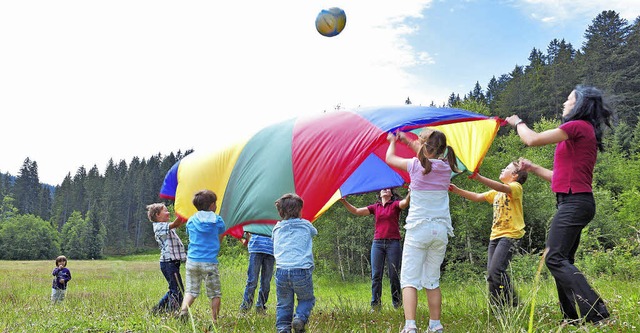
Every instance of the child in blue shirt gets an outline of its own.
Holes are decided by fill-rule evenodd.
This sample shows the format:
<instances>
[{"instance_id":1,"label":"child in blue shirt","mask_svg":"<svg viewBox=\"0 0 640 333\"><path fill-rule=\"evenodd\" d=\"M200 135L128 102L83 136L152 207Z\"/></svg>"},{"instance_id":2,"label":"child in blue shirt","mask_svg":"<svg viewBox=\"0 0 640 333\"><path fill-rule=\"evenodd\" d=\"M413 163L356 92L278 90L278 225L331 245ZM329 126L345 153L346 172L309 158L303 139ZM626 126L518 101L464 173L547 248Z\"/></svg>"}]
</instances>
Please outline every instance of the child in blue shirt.
<instances>
[{"instance_id":1,"label":"child in blue shirt","mask_svg":"<svg viewBox=\"0 0 640 333\"><path fill-rule=\"evenodd\" d=\"M213 191L207 190L201 190L194 195L193 204L199 211L189 218L186 224L186 228L189 238L186 267L186 289L180 313L180 318L187 318L189 308L200 293L201 284L204 280L207 295L211 302L211 307L213 323L216 324L220 308L221 288L217 257L224 232L226 228L223 219L215 213L217 197Z\"/></svg>"},{"instance_id":2,"label":"child in blue shirt","mask_svg":"<svg viewBox=\"0 0 640 333\"><path fill-rule=\"evenodd\" d=\"M52 282L52 290L51 299L52 303L55 303L63 301L65 297L68 281L72 280L70 270L66 268L67 262L67 258L61 255L57 257L55 262L56 266L51 274L55 277Z\"/></svg>"},{"instance_id":3,"label":"child in blue shirt","mask_svg":"<svg viewBox=\"0 0 640 333\"><path fill-rule=\"evenodd\" d=\"M312 250L312 237L317 235L317 229L307 220L300 218L303 205L303 200L297 194L289 193L284 195L275 202L276 209L283 220L278 222L273 229L274 253L276 264L276 293L277 297L276 314L276 327L279 333L289 333L293 327L295 333L305 332L305 327L315 303L313 288L312 273L314 266ZM293 317L294 297L297 297L298 303Z\"/></svg>"},{"instance_id":4,"label":"child in blue shirt","mask_svg":"<svg viewBox=\"0 0 640 333\"><path fill-rule=\"evenodd\" d=\"M252 306L255 294L255 290L258 284L258 279L260 282L260 286L256 303L256 312L263 313L266 311L266 303L269 297L270 289L270 285L273 274L275 259L273 255L273 242L272 237L254 233L245 232L245 237L248 241L249 263L247 273L247 279L243 301L240 306L240 310L244 312L248 311Z\"/></svg>"}]
</instances>

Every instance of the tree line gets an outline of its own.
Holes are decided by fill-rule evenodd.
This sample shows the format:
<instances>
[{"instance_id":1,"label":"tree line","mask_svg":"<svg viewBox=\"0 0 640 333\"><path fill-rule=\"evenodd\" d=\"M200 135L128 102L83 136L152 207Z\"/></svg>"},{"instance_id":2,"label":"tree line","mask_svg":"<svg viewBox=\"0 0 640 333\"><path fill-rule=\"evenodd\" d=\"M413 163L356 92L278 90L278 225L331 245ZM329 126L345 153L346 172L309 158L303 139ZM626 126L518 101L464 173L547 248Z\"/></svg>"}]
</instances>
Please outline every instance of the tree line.
<instances>
[{"instance_id":1,"label":"tree line","mask_svg":"<svg viewBox=\"0 0 640 333\"><path fill-rule=\"evenodd\" d=\"M70 257L78 259L100 259L106 254L115 255L135 253L156 246L151 226L148 222L145 208L147 204L161 201L158 193L167 171L179 160L192 151L188 151L183 155L180 151L164 156L160 154L142 159L135 157L128 163L122 159L118 164L110 159L102 176L95 164L88 172L84 166L79 168L73 176L69 172L60 185L51 190L51 186L39 183L37 162L26 158L18 175L0 174L0 259L40 259L56 257L61 251Z\"/></svg>"},{"instance_id":2,"label":"tree line","mask_svg":"<svg viewBox=\"0 0 640 333\"><path fill-rule=\"evenodd\" d=\"M553 39L545 52L533 48L526 66L515 65L513 72L490 78L486 91L476 82L474 89L462 96L453 92L445 106L465 109L487 115L503 117L516 113L537 131L558 127L563 102L576 84L594 85L608 93L617 115L614 128L606 134L606 151L599 154L594 177L594 191L597 203L597 216L585 231L580 252L615 250L634 255L640 254L640 162L640 126L638 120L640 109L640 17L630 24L613 11L602 11L585 30L585 41L580 49L575 49L568 41ZM166 155L159 154L146 158L134 157L129 163L109 161L103 175L95 165L88 171L82 166L73 175L69 173L60 185L53 187L39 182L37 163L27 158L16 176L0 173L0 259L51 259L61 253L75 259L98 259L108 255L131 254L157 248L151 225L147 220L145 205L162 200L157 196L166 173L173 165L192 151L179 152ZM338 273L344 277L369 274L370 243L373 238L373 218L352 216L340 205L335 205L315 222L320 233L314 245L318 266ZM445 266L478 271L483 270L492 218L492 205L471 202L451 195L451 212L456 235L450 242ZM544 246L546 230L555 209L555 199L548 183L530 176L524 186L524 202L526 233L520 246L524 253L540 253ZM481 167L481 174L497 180L501 169L514 159L523 156L551 169L554 147L525 147L511 129L503 128L499 132ZM466 190L483 192L487 189L463 176L458 176L452 181ZM350 202L359 207L374 203L375 195L370 193L351 197ZM240 243L229 241L230 248ZM178 231L185 241L184 231Z\"/></svg>"}]
</instances>

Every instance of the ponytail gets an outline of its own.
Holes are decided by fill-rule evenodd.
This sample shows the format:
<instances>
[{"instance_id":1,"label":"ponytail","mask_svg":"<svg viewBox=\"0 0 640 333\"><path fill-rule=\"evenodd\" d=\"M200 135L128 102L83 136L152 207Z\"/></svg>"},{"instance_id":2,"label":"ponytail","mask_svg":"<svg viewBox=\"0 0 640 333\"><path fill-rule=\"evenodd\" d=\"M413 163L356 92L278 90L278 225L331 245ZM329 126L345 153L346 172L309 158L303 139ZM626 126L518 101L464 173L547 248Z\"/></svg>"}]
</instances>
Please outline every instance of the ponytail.
<instances>
[{"instance_id":1,"label":"ponytail","mask_svg":"<svg viewBox=\"0 0 640 333\"><path fill-rule=\"evenodd\" d=\"M421 143L424 139L418 154L418 158L421 164L424 169L423 174L427 174L431 172L432 168L432 164L428 157L440 158L444 155L453 172L458 173L460 172L457 166L457 161L452 147L447 145L446 136L442 132L435 130L428 130L423 131L425 138L424 138L421 132Z\"/></svg>"},{"instance_id":2,"label":"ponytail","mask_svg":"<svg viewBox=\"0 0 640 333\"><path fill-rule=\"evenodd\" d=\"M431 172L432 166L432 164L428 157L427 158L428 153L427 149L426 144L423 144L420 149L418 156L418 158L423 168L424 168L423 173L425 175Z\"/></svg>"},{"instance_id":3,"label":"ponytail","mask_svg":"<svg viewBox=\"0 0 640 333\"><path fill-rule=\"evenodd\" d=\"M460 170L458 169L456 157L453 149L451 146L447 146L446 153L446 158L453 172L458 173L460 173Z\"/></svg>"}]
</instances>

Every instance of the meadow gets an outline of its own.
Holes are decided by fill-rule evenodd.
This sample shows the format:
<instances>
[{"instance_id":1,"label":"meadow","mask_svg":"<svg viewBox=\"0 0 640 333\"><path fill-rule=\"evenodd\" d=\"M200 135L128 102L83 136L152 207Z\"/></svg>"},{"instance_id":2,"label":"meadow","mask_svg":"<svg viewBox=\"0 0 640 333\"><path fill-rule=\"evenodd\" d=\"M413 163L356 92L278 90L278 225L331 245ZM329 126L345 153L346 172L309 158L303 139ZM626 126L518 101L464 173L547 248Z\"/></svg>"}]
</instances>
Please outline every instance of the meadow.
<instances>
[{"instance_id":1,"label":"meadow","mask_svg":"<svg viewBox=\"0 0 640 333\"><path fill-rule=\"evenodd\" d=\"M217 327L211 324L208 302L205 297L197 298L192 308L193 320L184 324L171 316L151 315L150 309L166 291L166 283L160 272L156 254L121 257L97 261L78 261L70 259L68 266L72 273L65 301L53 306L49 301L54 260L42 261L0 261L1 282L0 287L0 332L256 332L275 332L275 286L273 281L266 314L242 313L238 310L245 286L247 261L245 256L221 257L220 267L223 290L221 313ZM538 283L533 279L520 280L516 274L514 278L521 300L521 306L502 313L494 313L487 305L486 286L482 276L464 281L453 280L444 274L442 279L443 301L443 321L446 333L471 332L633 332L640 330L640 290L637 282L610 276L591 278L593 285L607 302L616 323L607 327L595 327L591 325L559 327L560 316L554 282L544 273ZM360 278L344 282L334 274L314 272L316 303L306 332L399 332L404 322L403 311L391 308L388 281L385 280L382 309L378 312L369 312L370 284L368 279ZM426 332L428 315L424 293L419 294L418 327ZM531 302L536 302L531 316Z\"/></svg>"}]
</instances>

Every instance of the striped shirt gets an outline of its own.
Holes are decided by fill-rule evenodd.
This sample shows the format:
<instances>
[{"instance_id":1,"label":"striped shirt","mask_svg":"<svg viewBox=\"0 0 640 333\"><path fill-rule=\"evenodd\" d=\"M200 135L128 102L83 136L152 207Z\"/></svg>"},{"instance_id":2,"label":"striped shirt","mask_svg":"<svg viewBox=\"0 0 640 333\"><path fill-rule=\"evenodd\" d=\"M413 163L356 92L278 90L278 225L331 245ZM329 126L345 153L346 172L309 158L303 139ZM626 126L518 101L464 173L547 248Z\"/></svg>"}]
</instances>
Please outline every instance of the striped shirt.
<instances>
[{"instance_id":1,"label":"striped shirt","mask_svg":"<svg viewBox=\"0 0 640 333\"><path fill-rule=\"evenodd\" d=\"M160 255L160 262L167 262L176 260L185 261L187 257L184 245L174 229L169 228L170 223L166 222L157 222L152 224L156 240L159 246L161 252Z\"/></svg>"}]
</instances>

